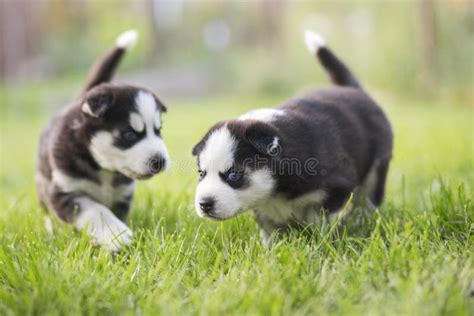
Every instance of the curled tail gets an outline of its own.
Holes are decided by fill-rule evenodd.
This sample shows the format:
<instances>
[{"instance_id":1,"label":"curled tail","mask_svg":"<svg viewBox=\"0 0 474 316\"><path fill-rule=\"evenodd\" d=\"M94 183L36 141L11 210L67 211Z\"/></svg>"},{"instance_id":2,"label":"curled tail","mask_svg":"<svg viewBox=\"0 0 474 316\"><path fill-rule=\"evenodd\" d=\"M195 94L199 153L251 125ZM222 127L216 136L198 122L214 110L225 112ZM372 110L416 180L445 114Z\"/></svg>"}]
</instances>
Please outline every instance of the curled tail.
<instances>
[{"instance_id":1,"label":"curled tail","mask_svg":"<svg viewBox=\"0 0 474 316\"><path fill-rule=\"evenodd\" d=\"M337 58L326 45L324 38L318 34L310 31L305 31L305 40L308 50L314 55L316 55L322 65L328 73L333 83L337 85L357 88L361 88L361 87L358 81L351 72L344 64L344 63Z\"/></svg>"},{"instance_id":2,"label":"curled tail","mask_svg":"<svg viewBox=\"0 0 474 316\"><path fill-rule=\"evenodd\" d=\"M133 47L136 42L138 34L135 30L130 30L123 33L117 37L116 42L114 47L109 51L95 64L90 73L86 82L85 89L83 90L87 91L96 86L100 84L105 82L109 82L113 76L116 69L122 57L127 49Z\"/></svg>"}]
</instances>

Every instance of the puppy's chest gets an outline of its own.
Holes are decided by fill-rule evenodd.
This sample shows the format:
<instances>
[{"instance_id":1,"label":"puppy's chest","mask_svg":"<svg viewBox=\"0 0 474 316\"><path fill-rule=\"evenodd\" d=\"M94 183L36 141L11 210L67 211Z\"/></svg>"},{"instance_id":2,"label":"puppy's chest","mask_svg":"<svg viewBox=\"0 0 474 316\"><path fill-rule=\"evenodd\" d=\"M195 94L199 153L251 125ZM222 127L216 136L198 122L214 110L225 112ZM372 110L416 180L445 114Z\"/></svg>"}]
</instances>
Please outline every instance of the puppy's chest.
<instances>
[{"instance_id":1,"label":"puppy's chest","mask_svg":"<svg viewBox=\"0 0 474 316\"><path fill-rule=\"evenodd\" d=\"M97 179L95 180L73 178L62 173L55 171L53 178L56 185L64 192L74 192L87 195L104 205L111 208L118 202L129 201L134 191L135 185L134 181L110 171L101 170L101 171L97 173Z\"/></svg>"},{"instance_id":2,"label":"puppy's chest","mask_svg":"<svg viewBox=\"0 0 474 316\"><path fill-rule=\"evenodd\" d=\"M292 200L285 199L284 197L276 196L261 202L257 205L255 213L258 221L265 225L273 225L278 226L288 224L292 222L309 223L316 223L320 218L320 210L323 202L326 196L325 192L321 190L317 190Z\"/></svg>"}]
</instances>

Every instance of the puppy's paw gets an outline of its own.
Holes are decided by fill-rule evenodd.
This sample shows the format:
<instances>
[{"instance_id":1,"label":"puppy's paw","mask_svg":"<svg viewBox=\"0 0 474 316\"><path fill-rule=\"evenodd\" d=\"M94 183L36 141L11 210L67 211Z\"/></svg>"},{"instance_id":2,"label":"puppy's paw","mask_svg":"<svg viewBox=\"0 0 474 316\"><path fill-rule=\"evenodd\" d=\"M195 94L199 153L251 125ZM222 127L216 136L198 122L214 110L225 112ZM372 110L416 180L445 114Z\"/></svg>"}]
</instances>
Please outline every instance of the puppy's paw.
<instances>
[{"instance_id":1,"label":"puppy's paw","mask_svg":"<svg viewBox=\"0 0 474 316\"><path fill-rule=\"evenodd\" d=\"M122 247L129 245L132 241L132 232L125 223L119 219L106 207L86 197L84 197L77 200L78 203L81 209L75 223L75 229L80 230L87 229L87 234L93 238L95 244L104 246L113 252L117 252L121 250Z\"/></svg>"},{"instance_id":2,"label":"puppy's paw","mask_svg":"<svg viewBox=\"0 0 474 316\"><path fill-rule=\"evenodd\" d=\"M127 225L115 217L111 217L106 220L98 227L94 230L93 236L95 243L106 247L109 251L114 252L118 252L124 247L132 243L132 238L133 234L131 230L127 226Z\"/></svg>"}]
</instances>

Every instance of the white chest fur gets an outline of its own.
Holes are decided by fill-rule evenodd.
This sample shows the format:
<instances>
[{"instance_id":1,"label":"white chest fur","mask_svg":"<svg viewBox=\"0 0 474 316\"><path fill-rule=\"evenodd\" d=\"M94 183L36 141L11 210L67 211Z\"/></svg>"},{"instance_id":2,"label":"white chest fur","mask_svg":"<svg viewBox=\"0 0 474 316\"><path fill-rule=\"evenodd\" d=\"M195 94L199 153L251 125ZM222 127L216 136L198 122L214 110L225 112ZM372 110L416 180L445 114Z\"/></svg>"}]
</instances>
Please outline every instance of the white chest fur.
<instances>
[{"instance_id":1,"label":"white chest fur","mask_svg":"<svg viewBox=\"0 0 474 316\"><path fill-rule=\"evenodd\" d=\"M292 200L288 200L282 197L277 196L260 202L256 207L259 218L260 217L265 221L271 222L272 224L281 225L285 224L291 221L296 221L309 224L319 222L320 208L325 197L326 197L326 193L321 190L316 190L316 191L306 194L298 198Z\"/></svg>"},{"instance_id":2,"label":"white chest fur","mask_svg":"<svg viewBox=\"0 0 474 316\"><path fill-rule=\"evenodd\" d=\"M134 191L135 183L133 182L126 184L114 184L114 179L115 175L113 172L102 170L98 173L100 184L91 180L73 178L57 170L53 171L53 182L64 192L75 192L82 193L90 197L104 205L111 208L116 201L121 201L126 197L131 195Z\"/></svg>"}]
</instances>

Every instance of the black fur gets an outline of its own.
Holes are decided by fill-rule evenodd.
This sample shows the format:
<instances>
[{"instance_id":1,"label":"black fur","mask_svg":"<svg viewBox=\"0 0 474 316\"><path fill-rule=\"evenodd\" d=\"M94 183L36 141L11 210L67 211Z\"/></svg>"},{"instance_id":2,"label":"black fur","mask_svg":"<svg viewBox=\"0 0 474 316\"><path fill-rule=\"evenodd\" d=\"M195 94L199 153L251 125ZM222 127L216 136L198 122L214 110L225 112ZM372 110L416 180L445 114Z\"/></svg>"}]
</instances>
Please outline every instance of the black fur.
<instances>
[{"instance_id":1,"label":"black fur","mask_svg":"<svg viewBox=\"0 0 474 316\"><path fill-rule=\"evenodd\" d=\"M314 190L323 188L329 193L333 192L344 200L358 185L362 184L374 163L380 161L387 165L391 157L392 141L392 132L386 116L371 98L363 90L351 88L335 88L316 90L297 98L290 100L279 108L285 110L285 115L268 124L275 126L281 139L283 158L295 158L303 164L310 159L316 159L318 163L316 175L304 173L300 176L285 174L279 176L277 191L292 199ZM336 211L343 202L327 204L329 211ZM378 199L374 204L379 205L382 199ZM328 199L335 199L330 193Z\"/></svg>"},{"instance_id":2,"label":"black fur","mask_svg":"<svg viewBox=\"0 0 474 316\"><path fill-rule=\"evenodd\" d=\"M360 85L358 81L347 68L329 49L325 47L321 47L317 52L317 56L320 62L328 73L333 83L337 85L358 88L360 88Z\"/></svg>"},{"instance_id":3,"label":"black fur","mask_svg":"<svg viewBox=\"0 0 474 316\"><path fill-rule=\"evenodd\" d=\"M98 185L104 185L100 172L104 171L94 159L89 149L92 137L99 131L107 131L118 130L123 132L129 130L129 116L130 112L136 111L134 98L140 90L154 95L157 106L163 113L167 109L150 90L137 86L112 84L108 82L112 77L125 49L116 47L104 56L97 64L88 79L85 90L77 99L52 119L41 135L38 151L37 182L37 189L40 201L44 208L51 208L64 222L72 222L80 210L75 202L77 198L86 195L84 192L69 191L54 183L53 172L57 171L73 179L80 180L86 180ZM129 209L132 195L119 196L113 196L112 204L107 205L120 219L125 219ZM131 185L134 180L120 173L111 171L112 177L109 184L115 188ZM131 147L134 143L119 138L114 141L116 146L123 149ZM83 108L84 103L88 104L91 113L84 113Z\"/></svg>"},{"instance_id":4,"label":"black fur","mask_svg":"<svg viewBox=\"0 0 474 316\"><path fill-rule=\"evenodd\" d=\"M102 57L102 58L93 68L86 83L85 88L85 92L96 86L102 83L109 82L112 78L119 63L125 53L125 49L120 47L114 47Z\"/></svg>"},{"instance_id":5,"label":"black fur","mask_svg":"<svg viewBox=\"0 0 474 316\"><path fill-rule=\"evenodd\" d=\"M273 195L278 196L290 201L321 189L327 195L321 205L325 211L330 213L340 210L354 191L359 187L365 184L370 172L374 172L376 176L375 187L370 189L367 196L375 206L379 206L383 199L386 176L392 153L393 137L389 121L379 106L361 87L358 81L341 61L327 48L319 48L317 56L333 81L338 86L313 90L284 102L279 108L285 114L277 115L272 121L232 120L216 124L193 149L193 154L199 156L210 134L225 124L237 143L234 160L237 168L245 162L246 166L255 169L266 167L271 170L276 183ZM256 212L256 219L263 226L267 226L272 220ZM279 147L276 153L267 152L276 136L279 141ZM308 161L313 163L311 170L305 167ZM273 223L274 228L282 228L280 223ZM298 165L301 170L295 170Z\"/></svg>"}]
</instances>

